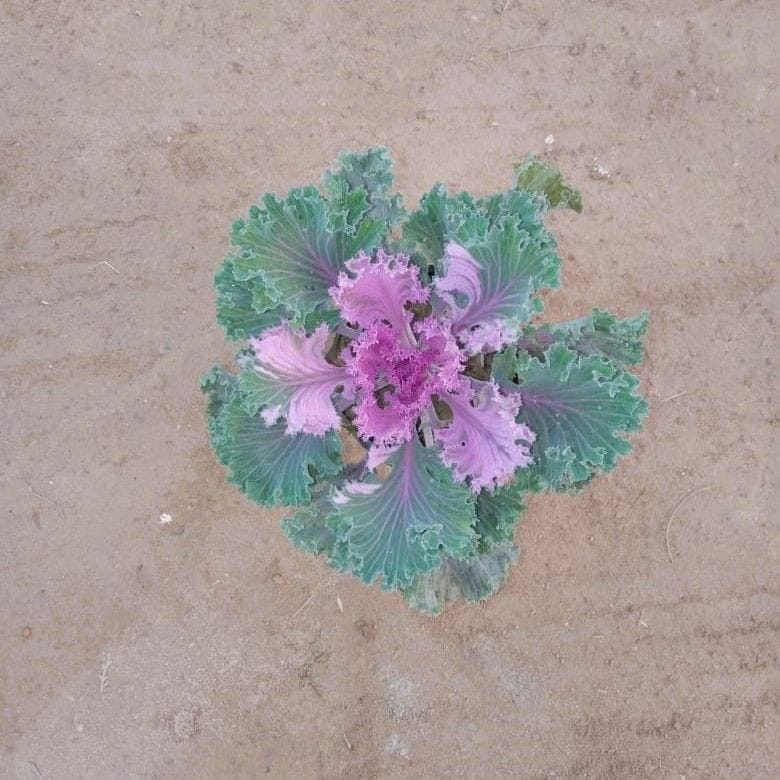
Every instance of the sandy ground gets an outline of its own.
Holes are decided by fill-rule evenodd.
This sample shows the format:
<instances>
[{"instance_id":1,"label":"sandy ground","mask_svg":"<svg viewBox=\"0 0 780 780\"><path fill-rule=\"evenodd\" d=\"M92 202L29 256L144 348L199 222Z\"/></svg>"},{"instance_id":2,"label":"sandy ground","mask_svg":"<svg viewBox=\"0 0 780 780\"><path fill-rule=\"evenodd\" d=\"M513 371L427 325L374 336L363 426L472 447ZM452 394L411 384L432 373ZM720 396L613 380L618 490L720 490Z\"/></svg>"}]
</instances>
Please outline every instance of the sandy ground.
<instances>
[{"instance_id":1,"label":"sandy ground","mask_svg":"<svg viewBox=\"0 0 780 780\"><path fill-rule=\"evenodd\" d=\"M4 0L0 17L0 185L1 309L0 776L26 778L317 778L778 777L778 644L777 407L773 405L777 250L777 4L757 1L427 2L60 2ZM565 260L564 288L548 297L550 318L574 318L601 304L625 316L646 308L654 317L641 377L653 411L632 455L580 496L535 497L517 535L524 554L502 593L483 606L458 606L436 620L413 613L396 597L364 586L291 549L276 524L283 512L260 510L228 485L207 444L198 375L234 354L214 322L212 274L226 250L229 225L258 194L314 181L341 149L387 143L396 158L399 188L411 203L437 178L482 194L507 185L512 164L529 150L548 155L584 193L585 213L552 216ZM699 489L674 515L668 556L664 530L678 500Z\"/></svg>"}]
</instances>

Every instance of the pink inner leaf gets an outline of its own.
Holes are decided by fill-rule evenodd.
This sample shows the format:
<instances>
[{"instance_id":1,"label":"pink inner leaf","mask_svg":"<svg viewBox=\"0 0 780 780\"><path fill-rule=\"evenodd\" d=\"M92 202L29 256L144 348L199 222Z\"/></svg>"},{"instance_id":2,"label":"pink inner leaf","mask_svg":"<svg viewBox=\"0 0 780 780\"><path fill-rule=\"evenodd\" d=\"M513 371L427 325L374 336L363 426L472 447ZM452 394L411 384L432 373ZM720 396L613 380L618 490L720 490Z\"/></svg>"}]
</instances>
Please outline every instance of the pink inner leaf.
<instances>
[{"instance_id":1,"label":"pink inner leaf","mask_svg":"<svg viewBox=\"0 0 780 780\"><path fill-rule=\"evenodd\" d=\"M454 242L450 242L445 246L444 266L446 270L445 274L436 278L434 282L436 293L445 301L449 308L453 329L456 332L467 326L469 315L478 304L482 296L482 286L480 280L481 265L477 261L465 248ZM465 296L466 300L462 305L455 299L458 295Z\"/></svg>"},{"instance_id":2,"label":"pink inner leaf","mask_svg":"<svg viewBox=\"0 0 780 780\"><path fill-rule=\"evenodd\" d=\"M340 418L331 400L331 396L340 385L343 389L341 395L350 396L354 391L354 383L344 367L334 366L325 360L329 333L326 325L320 325L310 337L285 323L267 331L259 338L250 341L256 357L247 381L247 390L257 404L265 407L261 414L266 424L273 424L281 416L287 416L287 434L305 433L321 436L329 430L339 428Z\"/></svg>"},{"instance_id":3,"label":"pink inner leaf","mask_svg":"<svg viewBox=\"0 0 780 780\"><path fill-rule=\"evenodd\" d=\"M405 336L389 324L375 323L365 329L358 340L352 344L345 357L348 371L353 377L360 396L356 406L356 425L361 438L389 447L409 440L414 433L417 419L430 407L432 396L457 386L462 365L461 352L446 325L430 318L416 325L417 341L414 345L407 343Z\"/></svg>"},{"instance_id":4,"label":"pink inner leaf","mask_svg":"<svg viewBox=\"0 0 780 780\"><path fill-rule=\"evenodd\" d=\"M379 249L374 260L370 255L362 252L345 264L350 273L341 272L337 284L331 288L330 293L333 301L340 310L345 321L365 328L379 322L388 322L400 333L406 333L412 315L404 309L409 303L423 303L428 300L429 290L423 287L419 278L419 268L409 264L407 256L389 254Z\"/></svg>"},{"instance_id":5,"label":"pink inner leaf","mask_svg":"<svg viewBox=\"0 0 780 780\"><path fill-rule=\"evenodd\" d=\"M529 449L535 438L534 433L525 425L516 422L515 418L520 405L520 394L503 395L494 382L479 383L479 390L466 385L460 392L446 394L442 396L453 412L453 418L449 426L435 431L435 438L442 446L442 460L453 469L455 478L460 481L469 480L472 491L477 492L484 488L492 490L511 481L516 469L528 466L532 461Z\"/></svg>"}]
</instances>

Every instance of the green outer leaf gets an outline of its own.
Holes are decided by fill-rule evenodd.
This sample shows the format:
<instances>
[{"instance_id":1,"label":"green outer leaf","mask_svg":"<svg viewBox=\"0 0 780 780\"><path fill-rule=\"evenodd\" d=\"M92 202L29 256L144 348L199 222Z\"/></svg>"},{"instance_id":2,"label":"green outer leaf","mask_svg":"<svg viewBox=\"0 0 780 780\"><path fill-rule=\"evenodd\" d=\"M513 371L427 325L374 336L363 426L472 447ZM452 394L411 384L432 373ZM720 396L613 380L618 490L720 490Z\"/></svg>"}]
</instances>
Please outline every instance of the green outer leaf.
<instances>
[{"instance_id":1,"label":"green outer leaf","mask_svg":"<svg viewBox=\"0 0 780 780\"><path fill-rule=\"evenodd\" d=\"M517 480L493 492L483 490L477 497L475 506L477 518L475 529L478 539L478 553L486 553L495 546L513 541L517 524L527 508L523 499L527 491L526 485ZM315 498L309 506L303 507L292 516L282 521L283 531L294 545L309 553L331 555L335 544L335 536L328 522L328 514L332 510L325 493L319 498ZM437 570L414 581L418 585L420 580L426 576L434 578ZM448 571L460 572L461 568L457 566L449 566ZM464 564L472 559L465 559Z\"/></svg>"},{"instance_id":2,"label":"green outer leaf","mask_svg":"<svg viewBox=\"0 0 780 780\"><path fill-rule=\"evenodd\" d=\"M352 493L344 503L334 503L334 513L329 522L337 536L331 563L338 569L351 571L364 582L371 583L381 574L383 589L396 589L408 586L417 574L429 571L440 564L442 553L461 558L472 554L476 548L474 503L473 494L465 486L454 484L450 470L443 465L435 448L424 448L415 437L401 447L391 461L393 468L385 482L374 480L363 483L377 486L374 492L368 494Z\"/></svg>"},{"instance_id":3,"label":"green outer leaf","mask_svg":"<svg viewBox=\"0 0 780 780\"><path fill-rule=\"evenodd\" d=\"M510 484L500 488L493 492L482 490L476 500L477 523L475 529L479 537L479 552L485 552L496 544L513 540L516 527L526 508L523 498L527 490L522 481L514 480Z\"/></svg>"},{"instance_id":4,"label":"green outer leaf","mask_svg":"<svg viewBox=\"0 0 780 780\"><path fill-rule=\"evenodd\" d=\"M489 228L493 228L504 222L506 218L510 218L517 227L540 245L544 246L555 247L556 243L552 235L547 231L543 221L543 212L538 198L532 193L514 190L488 196L477 201L477 207L488 219Z\"/></svg>"},{"instance_id":5,"label":"green outer leaf","mask_svg":"<svg viewBox=\"0 0 780 780\"><path fill-rule=\"evenodd\" d=\"M553 237L545 230L539 201L531 194L513 190L476 200L468 193L464 192L449 196L445 185L437 184L421 198L419 209L412 213L404 224L401 248L410 253L414 261L426 271L432 265L438 274L442 271L440 263L446 243L451 240L466 246L484 241L490 231L509 221L539 246L554 248L555 244Z\"/></svg>"},{"instance_id":6,"label":"green outer leaf","mask_svg":"<svg viewBox=\"0 0 780 780\"><path fill-rule=\"evenodd\" d=\"M334 546L335 538L334 534L321 510L321 506L315 502L307 506L303 507L292 516L282 521L282 529L290 541L297 547L307 552L317 555L323 554L330 555Z\"/></svg>"},{"instance_id":7,"label":"green outer leaf","mask_svg":"<svg viewBox=\"0 0 780 780\"><path fill-rule=\"evenodd\" d=\"M202 376L200 382L201 389L207 396L207 417L213 445L215 436L219 436L222 431L222 411L226 403L235 395L237 387L237 377L225 371L218 366L214 366L211 370Z\"/></svg>"},{"instance_id":8,"label":"green outer leaf","mask_svg":"<svg viewBox=\"0 0 780 780\"><path fill-rule=\"evenodd\" d=\"M469 558L462 560L447 557L439 568L429 573L418 576L412 585L403 591L404 598L412 607L425 612L439 614L447 603L461 598L471 602L484 600L498 590L507 577L510 565L516 561L518 553L514 543L506 541L493 546L488 552L481 552Z\"/></svg>"},{"instance_id":9,"label":"green outer leaf","mask_svg":"<svg viewBox=\"0 0 780 780\"><path fill-rule=\"evenodd\" d=\"M304 435L286 436L284 422L268 427L258 415L250 415L244 408L245 399L238 389L236 378L218 369L213 369L202 379L201 387L209 396L207 411L212 444L220 462L228 467L228 480L240 487L250 499L265 505L298 505L307 503L311 497L310 489L316 478L331 476L341 472L341 442L334 431L322 437Z\"/></svg>"},{"instance_id":10,"label":"green outer leaf","mask_svg":"<svg viewBox=\"0 0 780 780\"><path fill-rule=\"evenodd\" d=\"M292 516L283 520L281 524L284 532L293 544L303 550L318 555L323 554L331 557L336 542L334 533L329 523L329 516L334 510L331 502L336 486L343 487L344 482L358 477L364 473L363 462L344 464L342 472L336 480L321 483L312 490L312 501L308 506L302 507Z\"/></svg>"},{"instance_id":11,"label":"green outer leaf","mask_svg":"<svg viewBox=\"0 0 780 780\"><path fill-rule=\"evenodd\" d=\"M454 196L449 196L445 185L438 183L429 192L422 196L419 209L409 215L403 226L401 246L424 271L428 271L428 266L438 266L444 252L444 245L463 227L464 223L480 220L479 211L472 196L464 192ZM482 231L487 230L487 219L482 216Z\"/></svg>"},{"instance_id":12,"label":"green outer leaf","mask_svg":"<svg viewBox=\"0 0 780 780\"><path fill-rule=\"evenodd\" d=\"M579 213L582 209L582 202L580 192L566 185L560 172L534 155L527 155L521 163L515 165L515 184L517 189L534 193L544 198L549 207L558 207L569 208Z\"/></svg>"},{"instance_id":13,"label":"green outer leaf","mask_svg":"<svg viewBox=\"0 0 780 780\"><path fill-rule=\"evenodd\" d=\"M243 398L243 406L249 415L255 415L264 409L271 406L280 405L283 409L282 414L287 411L291 393L288 387L259 374L250 366L248 369L241 372L238 377L238 385Z\"/></svg>"},{"instance_id":14,"label":"green outer leaf","mask_svg":"<svg viewBox=\"0 0 780 780\"><path fill-rule=\"evenodd\" d=\"M601 356L622 367L638 364L644 357L642 338L646 332L649 324L649 317L646 311L630 319L620 319L605 310L595 309L591 314L583 318L555 325L546 325L536 328L527 328L517 345L521 348L538 358L552 343L562 343L576 350L579 354Z\"/></svg>"},{"instance_id":15,"label":"green outer leaf","mask_svg":"<svg viewBox=\"0 0 780 780\"><path fill-rule=\"evenodd\" d=\"M327 290L335 283L344 262L362 250L370 251L377 246L387 229L384 221L364 217L370 208L365 191L361 190L351 193L337 204L329 204L314 186L291 191L284 200L267 193L263 199L264 207L252 206L247 220L238 220L233 226L232 241L241 251L233 261L233 276L238 282L260 277L265 282L267 295L276 303L285 305L291 312L294 324L303 324L308 316L333 309Z\"/></svg>"},{"instance_id":16,"label":"green outer leaf","mask_svg":"<svg viewBox=\"0 0 780 780\"><path fill-rule=\"evenodd\" d=\"M347 152L339 156L339 167L334 171L327 171L324 176L324 183L334 203L343 203L350 193L361 190L365 192L370 207L366 215L371 218L385 221L390 229L405 217L400 195L390 195L393 182L392 163L386 147L373 147L358 153Z\"/></svg>"},{"instance_id":17,"label":"green outer leaf","mask_svg":"<svg viewBox=\"0 0 780 780\"><path fill-rule=\"evenodd\" d=\"M639 429L648 406L642 397L634 393L639 380L601 357L580 355L562 344L555 344L544 352L544 362L511 348L497 355L493 364L494 377L505 387L516 389L515 376L520 379L520 392L523 403L517 418L528 425L537 436L531 451L537 461L528 469L528 479L538 479L538 486L544 489L561 490L575 489L589 480L597 470L608 471L613 468L618 458L630 451L630 443L620 434Z\"/></svg>"},{"instance_id":18,"label":"green outer leaf","mask_svg":"<svg viewBox=\"0 0 780 780\"><path fill-rule=\"evenodd\" d=\"M541 300L532 294L541 288L559 288L560 258L549 246L531 240L512 217L506 217L478 243L467 242L463 244L481 267L479 274L482 291L482 301L467 309L466 321L460 325L472 326L498 318L508 326L513 325L518 328L543 308Z\"/></svg>"},{"instance_id":19,"label":"green outer leaf","mask_svg":"<svg viewBox=\"0 0 780 780\"><path fill-rule=\"evenodd\" d=\"M229 256L215 275L214 282L217 293L217 321L225 330L228 337L234 340L250 338L276 324L289 315L284 306L279 305L268 296L262 277L241 281L236 280L233 273L234 256Z\"/></svg>"},{"instance_id":20,"label":"green outer leaf","mask_svg":"<svg viewBox=\"0 0 780 780\"><path fill-rule=\"evenodd\" d=\"M600 355L621 366L628 366L640 363L644 357L644 350L642 339L649 327L649 316L645 311L630 319L620 319L605 310L594 309L590 317L584 318L580 327L580 334L574 344L575 349L582 354Z\"/></svg>"}]
</instances>

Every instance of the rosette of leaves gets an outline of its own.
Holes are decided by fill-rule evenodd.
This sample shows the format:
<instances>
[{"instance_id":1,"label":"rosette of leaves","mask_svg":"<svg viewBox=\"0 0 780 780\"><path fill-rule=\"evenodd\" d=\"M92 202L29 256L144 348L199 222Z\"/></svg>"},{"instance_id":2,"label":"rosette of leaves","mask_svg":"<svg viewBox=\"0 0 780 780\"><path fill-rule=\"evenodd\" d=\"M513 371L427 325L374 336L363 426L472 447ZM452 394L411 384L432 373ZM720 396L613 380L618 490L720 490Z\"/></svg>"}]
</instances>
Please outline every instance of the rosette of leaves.
<instances>
[{"instance_id":1,"label":"rosette of leaves","mask_svg":"<svg viewBox=\"0 0 780 780\"><path fill-rule=\"evenodd\" d=\"M256 503L292 507L281 527L292 543L365 581L401 592L411 606L437 614L452 599L481 600L496 592L518 555L513 538L529 492L578 490L599 471L610 471L630 447L626 434L639 428L647 408L628 369L640 361L647 316L622 319L598 308L578 321L541 325L541 290L558 287L561 261L542 219L550 207L582 208L579 194L565 185L559 173L534 156L517 165L513 187L482 199L434 185L411 214L392 191L392 165L385 149L376 147L359 154L344 154L335 169L325 174L322 190L309 185L280 197L268 194L232 227L233 250L216 274L217 319L230 338L243 341L236 374L215 368L203 377L211 442L231 481ZM349 436L361 444L362 458L344 461L342 447Z\"/></svg>"}]
</instances>

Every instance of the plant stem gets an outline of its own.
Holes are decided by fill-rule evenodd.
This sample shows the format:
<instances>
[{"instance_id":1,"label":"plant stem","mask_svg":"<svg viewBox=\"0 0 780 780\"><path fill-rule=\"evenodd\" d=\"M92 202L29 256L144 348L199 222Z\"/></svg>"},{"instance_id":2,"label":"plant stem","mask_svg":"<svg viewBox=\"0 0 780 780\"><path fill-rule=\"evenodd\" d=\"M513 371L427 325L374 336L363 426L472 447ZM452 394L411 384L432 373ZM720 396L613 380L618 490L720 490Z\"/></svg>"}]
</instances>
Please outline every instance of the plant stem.
<instances>
[{"instance_id":1,"label":"plant stem","mask_svg":"<svg viewBox=\"0 0 780 780\"><path fill-rule=\"evenodd\" d=\"M356 339L360 335L358 331L344 324L339 324L336 329L336 332L350 339Z\"/></svg>"}]
</instances>

